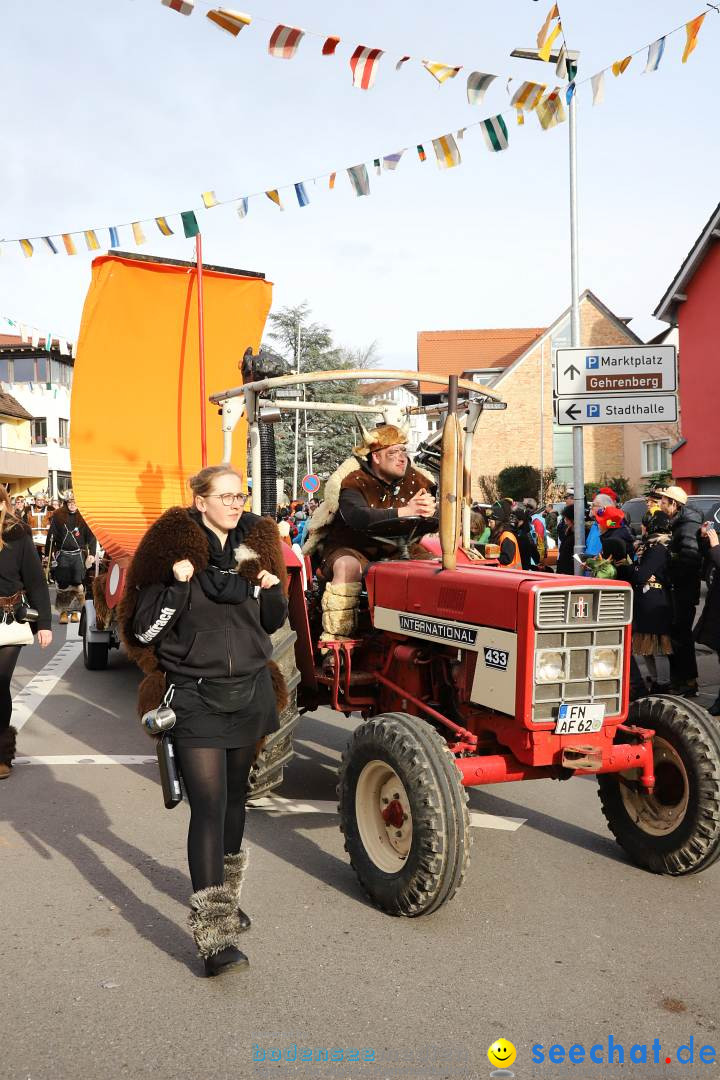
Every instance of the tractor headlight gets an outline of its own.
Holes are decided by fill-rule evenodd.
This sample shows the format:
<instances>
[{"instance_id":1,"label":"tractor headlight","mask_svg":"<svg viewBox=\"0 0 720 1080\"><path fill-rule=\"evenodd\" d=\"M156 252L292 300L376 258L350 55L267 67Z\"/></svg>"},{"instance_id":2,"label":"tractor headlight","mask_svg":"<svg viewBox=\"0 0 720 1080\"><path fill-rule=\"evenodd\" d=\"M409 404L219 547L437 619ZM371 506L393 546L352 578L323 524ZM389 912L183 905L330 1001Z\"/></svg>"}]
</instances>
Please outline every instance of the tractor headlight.
<instances>
[{"instance_id":1,"label":"tractor headlight","mask_svg":"<svg viewBox=\"0 0 720 1080\"><path fill-rule=\"evenodd\" d=\"M566 676L566 653L560 651L545 649L537 650L535 664L535 678L537 683L554 683L563 681Z\"/></svg>"},{"instance_id":2,"label":"tractor headlight","mask_svg":"<svg viewBox=\"0 0 720 1080\"><path fill-rule=\"evenodd\" d=\"M592 651L590 665L590 675L592 679L599 680L618 678L621 672L622 664L622 655L621 650L617 648L595 647Z\"/></svg>"}]
</instances>

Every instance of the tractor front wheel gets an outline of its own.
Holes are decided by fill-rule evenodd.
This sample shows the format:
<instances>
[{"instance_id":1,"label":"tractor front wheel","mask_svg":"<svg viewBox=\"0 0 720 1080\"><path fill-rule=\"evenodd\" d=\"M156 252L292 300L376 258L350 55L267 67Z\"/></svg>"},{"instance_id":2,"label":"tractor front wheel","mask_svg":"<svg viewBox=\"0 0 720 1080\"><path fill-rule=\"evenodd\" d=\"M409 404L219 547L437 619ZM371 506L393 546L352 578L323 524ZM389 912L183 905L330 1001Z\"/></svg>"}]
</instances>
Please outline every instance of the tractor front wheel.
<instances>
[{"instance_id":1,"label":"tractor front wheel","mask_svg":"<svg viewBox=\"0 0 720 1080\"><path fill-rule=\"evenodd\" d=\"M468 861L471 842L466 792L453 757L441 736L428 723L405 713L390 713L373 717L356 729L343 755L338 786L340 822L350 860L364 890L375 904L388 914L415 917L435 911L452 897L462 883Z\"/></svg>"},{"instance_id":2,"label":"tractor front wheel","mask_svg":"<svg viewBox=\"0 0 720 1080\"><path fill-rule=\"evenodd\" d=\"M653 872L677 876L698 872L708 867L720 856L720 738L712 718L700 707L681 698L658 696L642 698L631 706L627 723L656 731L653 743L655 786L651 794L641 787L639 770L597 776L603 813L616 840L636 864Z\"/></svg>"}]
</instances>

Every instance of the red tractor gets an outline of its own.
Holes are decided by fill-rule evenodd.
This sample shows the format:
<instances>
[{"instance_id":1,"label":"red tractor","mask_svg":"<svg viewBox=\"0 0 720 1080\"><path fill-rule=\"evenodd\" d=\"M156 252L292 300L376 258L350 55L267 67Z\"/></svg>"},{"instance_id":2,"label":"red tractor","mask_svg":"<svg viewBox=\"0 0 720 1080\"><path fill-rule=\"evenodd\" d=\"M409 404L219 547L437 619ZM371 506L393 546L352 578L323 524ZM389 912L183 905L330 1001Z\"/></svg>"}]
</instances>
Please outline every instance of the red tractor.
<instances>
[{"instance_id":1,"label":"red tractor","mask_svg":"<svg viewBox=\"0 0 720 1080\"><path fill-rule=\"evenodd\" d=\"M596 775L602 809L612 833L633 862L654 872L678 875L702 871L720 856L720 733L706 710L684 699L662 694L628 704L633 590L623 583L510 570L472 558L467 543L458 545L460 504L468 501L470 470L461 468L462 438L451 410L446 421L440 468L440 558L427 561L396 559L372 564L366 574L366 593L357 640L324 642L335 663L320 664L316 599L310 567L288 549L290 623L296 635L297 702L301 712L325 704L342 713L362 715L343 755L338 787L340 819L347 853L363 887L375 904L392 915L416 916L433 912L453 896L465 875L471 842L466 788L509 781ZM248 419L255 477L259 463L257 425L276 386L304 379L290 376L256 382L211 398L221 404L227 451L240 412ZM403 530L414 540L424 524L418 518L390 521L373 531L379 538ZM470 435L482 408L471 409L467 424Z\"/></svg>"}]
</instances>

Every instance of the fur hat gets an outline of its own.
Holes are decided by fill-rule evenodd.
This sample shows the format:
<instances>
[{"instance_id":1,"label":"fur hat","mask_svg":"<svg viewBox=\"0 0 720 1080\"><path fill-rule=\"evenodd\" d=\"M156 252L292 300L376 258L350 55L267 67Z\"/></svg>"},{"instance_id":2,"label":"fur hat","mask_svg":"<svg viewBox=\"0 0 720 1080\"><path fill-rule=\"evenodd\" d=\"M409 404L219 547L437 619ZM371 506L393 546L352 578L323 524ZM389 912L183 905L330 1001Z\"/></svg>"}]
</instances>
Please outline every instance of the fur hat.
<instances>
[{"instance_id":1,"label":"fur hat","mask_svg":"<svg viewBox=\"0 0 720 1080\"><path fill-rule=\"evenodd\" d=\"M373 452L398 445L406 446L408 442L408 433L406 429L389 424L383 424L368 432L360 422L358 421L362 436L362 443L354 449L354 454L361 457L366 457Z\"/></svg>"}]
</instances>

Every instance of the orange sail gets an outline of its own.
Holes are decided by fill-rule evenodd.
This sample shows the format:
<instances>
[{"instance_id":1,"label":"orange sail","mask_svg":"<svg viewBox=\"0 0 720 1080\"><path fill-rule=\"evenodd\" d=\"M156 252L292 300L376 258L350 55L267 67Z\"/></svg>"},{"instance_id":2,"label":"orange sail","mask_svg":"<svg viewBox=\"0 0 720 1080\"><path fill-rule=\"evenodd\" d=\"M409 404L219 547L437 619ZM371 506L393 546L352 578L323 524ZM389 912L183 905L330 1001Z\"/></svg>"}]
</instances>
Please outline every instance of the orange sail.
<instances>
[{"instance_id":1,"label":"orange sail","mask_svg":"<svg viewBox=\"0 0 720 1080\"><path fill-rule=\"evenodd\" d=\"M128 562L148 526L169 506L189 503L187 479L201 467L199 346L197 316L197 271L194 264L114 254L93 260L91 285L85 301L75 363L71 411L71 455L74 492L84 516L108 554L122 565ZM271 301L272 285L261 276L223 268L203 268L204 328L207 395L242 383L240 366L247 347L257 354ZM222 460L222 433L217 407L206 401L207 459L211 465ZM233 465L246 471L245 425L235 429Z\"/></svg>"}]
</instances>

